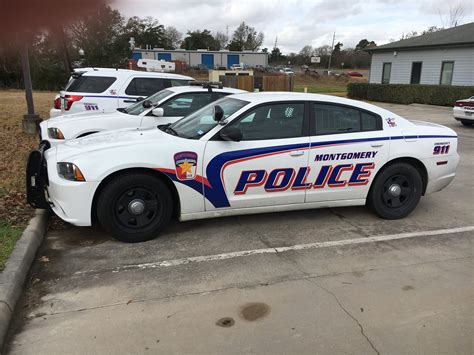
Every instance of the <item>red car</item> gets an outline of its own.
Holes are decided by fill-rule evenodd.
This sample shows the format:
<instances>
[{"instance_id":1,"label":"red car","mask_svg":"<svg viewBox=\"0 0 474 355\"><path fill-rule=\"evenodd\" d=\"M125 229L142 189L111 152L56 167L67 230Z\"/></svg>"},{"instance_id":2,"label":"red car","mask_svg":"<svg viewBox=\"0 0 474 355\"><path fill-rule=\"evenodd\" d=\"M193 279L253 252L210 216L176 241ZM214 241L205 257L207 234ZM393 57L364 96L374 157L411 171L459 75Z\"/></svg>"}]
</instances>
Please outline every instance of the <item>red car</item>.
<instances>
[{"instance_id":1,"label":"red car","mask_svg":"<svg viewBox=\"0 0 474 355\"><path fill-rule=\"evenodd\" d=\"M347 72L347 76L348 75L352 77L363 77L363 74L359 72L353 71L349 71L351 72Z\"/></svg>"}]
</instances>

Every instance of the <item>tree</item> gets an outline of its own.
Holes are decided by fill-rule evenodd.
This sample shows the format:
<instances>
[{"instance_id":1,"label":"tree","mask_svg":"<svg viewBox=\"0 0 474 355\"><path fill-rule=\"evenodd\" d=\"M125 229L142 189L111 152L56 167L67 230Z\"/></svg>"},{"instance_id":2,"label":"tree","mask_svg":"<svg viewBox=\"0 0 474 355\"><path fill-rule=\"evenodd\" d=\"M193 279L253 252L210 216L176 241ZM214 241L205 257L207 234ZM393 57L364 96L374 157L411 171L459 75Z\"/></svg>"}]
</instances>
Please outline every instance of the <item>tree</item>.
<instances>
[{"instance_id":1,"label":"tree","mask_svg":"<svg viewBox=\"0 0 474 355\"><path fill-rule=\"evenodd\" d=\"M242 22L235 31L233 35L232 39L228 47L229 50L240 51L242 50L257 51L261 46L263 44L264 36L262 32L257 33L256 29L249 26L244 22Z\"/></svg>"},{"instance_id":2,"label":"tree","mask_svg":"<svg viewBox=\"0 0 474 355\"><path fill-rule=\"evenodd\" d=\"M342 46L343 48L343 44L340 42L338 42L334 47L333 51L333 55L336 55L340 53L341 51Z\"/></svg>"},{"instance_id":3,"label":"tree","mask_svg":"<svg viewBox=\"0 0 474 355\"><path fill-rule=\"evenodd\" d=\"M80 17L79 20L70 25L70 37L75 49L83 49L85 54L84 57L85 65L90 66L119 67L124 67L131 53L129 48L127 34L125 33L124 19L118 11L112 9L109 5L104 5L97 9L97 11L92 11Z\"/></svg>"},{"instance_id":4,"label":"tree","mask_svg":"<svg viewBox=\"0 0 474 355\"><path fill-rule=\"evenodd\" d=\"M214 38L209 30L205 29L202 31L198 30L192 31L187 31L187 37L185 37L181 45L181 48L189 50L205 49L212 50L219 50L220 48L219 42Z\"/></svg>"},{"instance_id":5,"label":"tree","mask_svg":"<svg viewBox=\"0 0 474 355\"><path fill-rule=\"evenodd\" d=\"M283 57L279 48L278 47L274 47L269 56L269 61L272 62L278 62L283 59Z\"/></svg>"},{"instance_id":6,"label":"tree","mask_svg":"<svg viewBox=\"0 0 474 355\"><path fill-rule=\"evenodd\" d=\"M306 45L300 50L299 55L300 56L301 56L304 61L309 61L310 59L314 54L314 49L312 46L308 45Z\"/></svg>"},{"instance_id":7,"label":"tree","mask_svg":"<svg viewBox=\"0 0 474 355\"><path fill-rule=\"evenodd\" d=\"M438 9L439 16L440 16L443 27L452 28L450 27L455 27L461 22L464 15L465 10L463 5L461 4L456 4L458 5L451 6L448 14L444 16L442 15L440 10Z\"/></svg>"},{"instance_id":8,"label":"tree","mask_svg":"<svg viewBox=\"0 0 474 355\"><path fill-rule=\"evenodd\" d=\"M176 28L172 26L167 26L164 34L166 45L163 47L171 49L175 49L179 48L182 42L182 33L177 30Z\"/></svg>"},{"instance_id":9,"label":"tree","mask_svg":"<svg viewBox=\"0 0 474 355\"><path fill-rule=\"evenodd\" d=\"M366 39L361 39L357 45L356 45L355 49L358 50L363 50L367 48L371 48L376 46L376 44L374 41L370 41L370 42Z\"/></svg>"},{"instance_id":10,"label":"tree","mask_svg":"<svg viewBox=\"0 0 474 355\"><path fill-rule=\"evenodd\" d=\"M215 36L214 37L215 39L219 44L220 49L226 48L227 47L229 38L228 37L225 33L221 32L216 32Z\"/></svg>"},{"instance_id":11,"label":"tree","mask_svg":"<svg viewBox=\"0 0 474 355\"><path fill-rule=\"evenodd\" d=\"M159 24L158 20L157 20L150 16L145 18L141 18L134 16L128 20L124 30L128 37L134 37L136 45L142 47L142 46L161 47L161 48L168 47L166 39L164 26Z\"/></svg>"}]
</instances>

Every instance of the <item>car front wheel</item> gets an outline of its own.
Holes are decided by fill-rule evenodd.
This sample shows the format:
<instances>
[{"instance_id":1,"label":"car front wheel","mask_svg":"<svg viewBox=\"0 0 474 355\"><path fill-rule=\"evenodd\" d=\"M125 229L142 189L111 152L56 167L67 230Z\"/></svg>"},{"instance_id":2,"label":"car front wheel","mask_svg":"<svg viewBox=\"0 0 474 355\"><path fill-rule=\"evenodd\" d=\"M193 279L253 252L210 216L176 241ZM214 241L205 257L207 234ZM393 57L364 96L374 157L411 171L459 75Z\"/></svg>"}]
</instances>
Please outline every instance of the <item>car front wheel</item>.
<instances>
[{"instance_id":1,"label":"car front wheel","mask_svg":"<svg viewBox=\"0 0 474 355\"><path fill-rule=\"evenodd\" d=\"M412 165L405 163L396 163L383 169L376 178L370 191L367 202L369 206L373 209L376 214L385 219L399 219L404 217L411 213L416 207L421 197L422 193L423 184L421 176L417 169Z\"/></svg>"},{"instance_id":2,"label":"car front wheel","mask_svg":"<svg viewBox=\"0 0 474 355\"><path fill-rule=\"evenodd\" d=\"M151 174L141 173L128 173L116 177L109 181L100 193L97 204L97 213L98 219L103 228L115 238L120 241L132 243L137 242L141 242L153 239L159 234L168 223L171 217L173 209L173 202L171 194L167 186L158 178Z\"/></svg>"}]
</instances>

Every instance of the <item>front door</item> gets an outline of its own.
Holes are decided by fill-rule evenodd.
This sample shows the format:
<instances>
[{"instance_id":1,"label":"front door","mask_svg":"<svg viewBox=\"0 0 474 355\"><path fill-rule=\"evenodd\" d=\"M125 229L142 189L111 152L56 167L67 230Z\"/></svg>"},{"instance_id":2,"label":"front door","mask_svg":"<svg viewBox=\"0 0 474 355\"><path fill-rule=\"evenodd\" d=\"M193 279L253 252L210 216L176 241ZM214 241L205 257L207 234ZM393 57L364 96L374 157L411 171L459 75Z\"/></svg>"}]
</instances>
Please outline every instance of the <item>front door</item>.
<instances>
[{"instance_id":1,"label":"front door","mask_svg":"<svg viewBox=\"0 0 474 355\"><path fill-rule=\"evenodd\" d=\"M218 138L208 141L206 145L204 166L207 180L204 188L206 200L206 210L212 210L220 208L242 208L303 203L305 198L305 189L299 185L308 163L309 131L307 104L302 101L259 105L251 109L229 124L241 129L243 139L239 142L225 141Z\"/></svg>"}]
</instances>

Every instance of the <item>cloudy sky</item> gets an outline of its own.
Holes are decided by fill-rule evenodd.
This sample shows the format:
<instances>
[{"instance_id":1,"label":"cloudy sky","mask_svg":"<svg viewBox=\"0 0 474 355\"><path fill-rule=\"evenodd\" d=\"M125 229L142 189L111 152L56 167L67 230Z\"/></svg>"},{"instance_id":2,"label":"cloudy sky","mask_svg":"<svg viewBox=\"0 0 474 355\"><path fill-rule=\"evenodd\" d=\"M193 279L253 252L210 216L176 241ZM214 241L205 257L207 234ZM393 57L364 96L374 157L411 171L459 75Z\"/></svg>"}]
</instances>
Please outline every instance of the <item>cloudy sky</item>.
<instances>
[{"instance_id":1,"label":"cloudy sky","mask_svg":"<svg viewBox=\"0 0 474 355\"><path fill-rule=\"evenodd\" d=\"M189 30L207 29L213 32L220 31L225 33L227 25L230 37L238 24L244 21L265 34L264 47L273 48L276 36L278 39L278 46L284 53L297 52L305 45L309 44L316 47L327 44L331 44L333 32L336 31L336 41L344 43L344 48L353 47L361 39L374 40L378 45L400 39L402 34L413 31L421 31L431 26L443 26L447 21L451 9L460 4L464 10L463 23L474 22L474 0L331 0L234 0L115 0L112 6L118 9L125 17L136 16L142 17L153 16L166 26L174 26L184 34Z\"/></svg>"}]
</instances>

